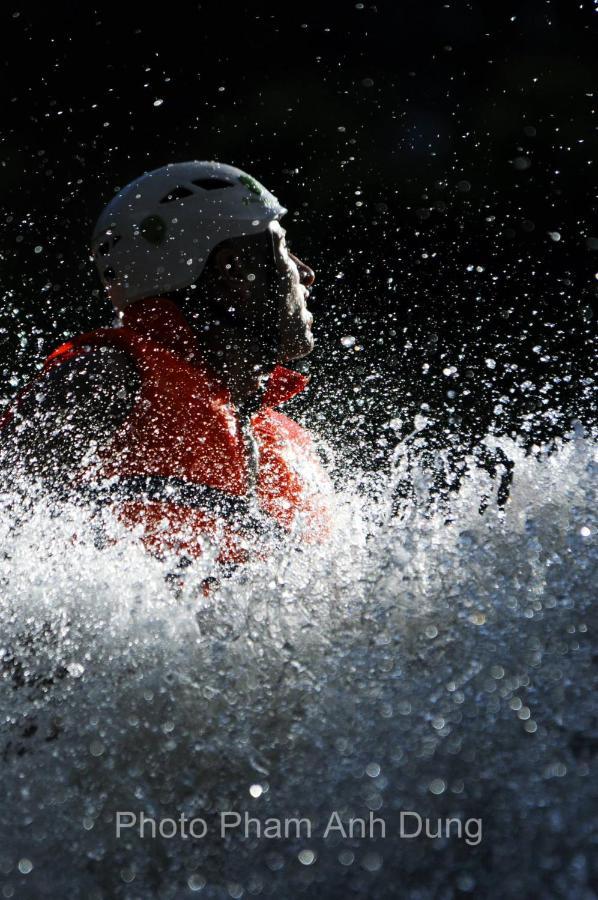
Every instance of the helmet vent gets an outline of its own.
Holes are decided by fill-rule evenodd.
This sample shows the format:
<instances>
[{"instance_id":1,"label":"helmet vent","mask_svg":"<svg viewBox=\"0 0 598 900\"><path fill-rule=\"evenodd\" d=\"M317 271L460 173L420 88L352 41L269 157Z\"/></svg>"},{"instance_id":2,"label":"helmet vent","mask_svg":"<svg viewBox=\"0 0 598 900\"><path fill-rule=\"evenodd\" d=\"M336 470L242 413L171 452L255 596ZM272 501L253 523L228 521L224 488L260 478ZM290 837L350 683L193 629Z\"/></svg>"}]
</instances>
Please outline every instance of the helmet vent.
<instances>
[{"instance_id":1,"label":"helmet vent","mask_svg":"<svg viewBox=\"0 0 598 900\"><path fill-rule=\"evenodd\" d=\"M191 181L193 184L206 190L211 190L220 189L228 187L233 187L233 183L227 180L219 178L202 178Z\"/></svg>"},{"instance_id":2,"label":"helmet vent","mask_svg":"<svg viewBox=\"0 0 598 900\"><path fill-rule=\"evenodd\" d=\"M117 234L108 234L103 242L98 246L97 250L97 254L104 256L108 254L113 248L121 239L121 235Z\"/></svg>"},{"instance_id":3,"label":"helmet vent","mask_svg":"<svg viewBox=\"0 0 598 900\"><path fill-rule=\"evenodd\" d=\"M162 198L160 201L161 204L172 202L176 200L181 200L193 195L193 191L181 185L179 185Z\"/></svg>"}]
</instances>

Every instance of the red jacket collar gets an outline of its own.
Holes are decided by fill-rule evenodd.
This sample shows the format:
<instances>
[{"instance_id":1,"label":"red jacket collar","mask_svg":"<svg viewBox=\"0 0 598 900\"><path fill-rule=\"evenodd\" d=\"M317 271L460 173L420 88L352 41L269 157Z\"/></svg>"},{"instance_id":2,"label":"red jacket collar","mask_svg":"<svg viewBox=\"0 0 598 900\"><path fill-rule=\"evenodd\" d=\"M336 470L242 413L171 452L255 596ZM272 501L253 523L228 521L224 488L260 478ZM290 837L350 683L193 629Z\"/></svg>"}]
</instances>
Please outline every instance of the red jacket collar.
<instances>
[{"instance_id":1,"label":"red jacket collar","mask_svg":"<svg viewBox=\"0 0 598 900\"><path fill-rule=\"evenodd\" d=\"M166 298L144 298L129 305L123 313L122 324L170 350L178 355L191 360L199 354L198 343L193 329L180 310L176 303ZM304 390L309 382L309 378L296 371L277 365L270 375L262 400L262 406L277 406L285 402Z\"/></svg>"},{"instance_id":2,"label":"red jacket collar","mask_svg":"<svg viewBox=\"0 0 598 900\"><path fill-rule=\"evenodd\" d=\"M297 371L288 369L282 366L277 365L272 372L268 380L267 387L262 399L262 405L271 407L279 405L287 401L301 392L306 388L309 382L309 377L305 376Z\"/></svg>"}]
</instances>

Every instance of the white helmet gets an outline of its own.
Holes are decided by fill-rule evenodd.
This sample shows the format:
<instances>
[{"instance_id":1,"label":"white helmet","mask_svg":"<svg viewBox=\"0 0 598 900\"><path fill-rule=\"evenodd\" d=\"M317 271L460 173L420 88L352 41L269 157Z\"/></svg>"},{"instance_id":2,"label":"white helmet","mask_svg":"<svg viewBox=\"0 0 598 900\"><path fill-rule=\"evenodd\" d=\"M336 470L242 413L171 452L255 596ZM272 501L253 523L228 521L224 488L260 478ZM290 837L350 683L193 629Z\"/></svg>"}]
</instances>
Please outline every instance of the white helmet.
<instances>
[{"instance_id":1,"label":"white helmet","mask_svg":"<svg viewBox=\"0 0 598 900\"><path fill-rule=\"evenodd\" d=\"M215 162L193 161L167 165L142 176L129 184L117 194L100 215L93 232L92 251L101 278L115 307L121 311L134 300L176 290L193 284L201 273L211 250L225 239L266 231L271 220L280 219L287 211L270 192L250 176L235 167Z\"/></svg>"}]
</instances>

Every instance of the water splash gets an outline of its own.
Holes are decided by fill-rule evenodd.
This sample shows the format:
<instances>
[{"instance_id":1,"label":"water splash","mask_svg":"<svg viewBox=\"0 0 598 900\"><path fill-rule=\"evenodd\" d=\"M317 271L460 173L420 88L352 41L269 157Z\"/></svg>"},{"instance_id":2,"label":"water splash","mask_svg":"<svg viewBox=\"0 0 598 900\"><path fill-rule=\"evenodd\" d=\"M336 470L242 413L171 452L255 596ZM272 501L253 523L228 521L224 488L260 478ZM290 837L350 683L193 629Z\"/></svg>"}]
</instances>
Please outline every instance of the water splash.
<instances>
[{"instance_id":1,"label":"water splash","mask_svg":"<svg viewBox=\"0 0 598 900\"><path fill-rule=\"evenodd\" d=\"M196 565L178 598L164 585L165 565L147 557L135 538L106 521L120 541L100 548L80 509L66 506L51 517L43 502L17 527L4 502L1 561L3 798L0 873L5 897L257 896L391 897L408 888L423 898L456 894L483 896L587 896L597 862L589 850L596 809L596 662L590 639L596 616L591 604L596 578L593 444L579 434L553 451L526 455L511 441L500 444L515 464L511 499L502 511L492 502L480 516L480 499L497 491L489 475L473 466L448 505L423 503L428 491L426 471L415 474L416 496L397 516L393 500L401 463L383 483L358 476L340 495L335 537L322 548L303 547L299 540L240 571L208 599L198 592L211 561ZM313 823L312 838L271 840L235 832L221 839L217 821L221 810L249 811L255 818L303 816ZM139 837L132 829L116 838L115 811L143 811L149 817L203 817L210 827L204 840ZM476 847L456 838L400 838L400 813L412 809L426 819L482 817L484 838ZM373 814L386 822L386 838L321 836L333 810L344 821Z\"/></svg>"}]
</instances>

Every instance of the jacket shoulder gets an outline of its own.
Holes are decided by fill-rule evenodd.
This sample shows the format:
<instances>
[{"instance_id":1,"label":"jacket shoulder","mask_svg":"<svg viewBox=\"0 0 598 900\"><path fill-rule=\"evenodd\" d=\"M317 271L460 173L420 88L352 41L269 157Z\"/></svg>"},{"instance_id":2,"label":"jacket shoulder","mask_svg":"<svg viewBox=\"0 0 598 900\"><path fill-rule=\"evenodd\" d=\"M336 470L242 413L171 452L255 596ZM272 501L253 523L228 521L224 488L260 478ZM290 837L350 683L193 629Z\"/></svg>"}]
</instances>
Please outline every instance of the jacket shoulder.
<instances>
[{"instance_id":1,"label":"jacket shoulder","mask_svg":"<svg viewBox=\"0 0 598 900\"><path fill-rule=\"evenodd\" d=\"M114 346L96 346L57 356L54 363L46 366L41 375L25 389L18 398L12 412L21 418L61 409L68 410L75 416L82 414L92 417L94 412L112 419L117 407L124 407L123 401L130 400L137 394L139 380L136 363L125 350Z\"/></svg>"},{"instance_id":2,"label":"jacket shoulder","mask_svg":"<svg viewBox=\"0 0 598 900\"><path fill-rule=\"evenodd\" d=\"M88 352L96 348L113 348L134 355L140 343L144 340L130 329L124 328L102 328L71 338L55 349L47 358L45 362L45 369L51 368L58 363L63 363L75 356Z\"/></svg>"}]
</instances>

